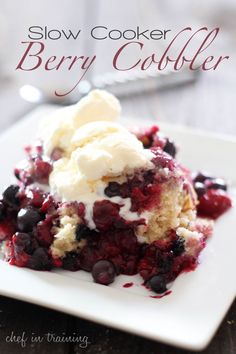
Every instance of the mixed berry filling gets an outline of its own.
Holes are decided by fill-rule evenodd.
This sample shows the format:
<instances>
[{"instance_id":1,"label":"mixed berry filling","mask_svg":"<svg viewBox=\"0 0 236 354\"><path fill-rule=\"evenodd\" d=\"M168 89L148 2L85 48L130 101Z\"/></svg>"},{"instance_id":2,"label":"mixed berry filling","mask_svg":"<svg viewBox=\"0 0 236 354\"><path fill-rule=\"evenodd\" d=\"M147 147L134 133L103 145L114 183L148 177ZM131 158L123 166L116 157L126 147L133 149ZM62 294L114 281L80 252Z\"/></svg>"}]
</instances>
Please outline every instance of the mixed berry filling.
<instances>
[{"instance_id":1,"label":"mixed berry filling","mask_svg":"<svg viewBox=\"0 0 236 354\"><path fill-rule=\"evenodd\" d=\"M197 173L193 178L194 187L196 192L198 196L199 202L197 209L199 216L209 218L216 219L229 209L231 208L232 202L230 198L227 194L227 184L223 179L219 178L215 178L206 174L201 173Z\"/></svg>"},{"instance_id":2,"label":"mixed berry filling","mask_svg":"<svg viewBox=\"0 0 236 354\"><path fill-rule=\"evenodd\" d=\"M169 177L166 171L174 171L176 167L175 155L177 150L173 142L167 138L160 136L158 126L134 132L145 148L150 149L153 153L152 161L154 168L146 171L138 171L132 175L127 175L125 181L110 180L103 192L107 199L95 201L92 212L93 221L95 225L94 230L89 227L85 217L85 206L82 202L64 203L56 200L46 189L54 162L62 157L63 153L60 149L54 149L50 159L44 156L43 149L40 143L26 149L26 161L15 168L15 173L18 183L5 189L0 200L0 239L6 260L13 265L39 270L49 270L53 268L61 268L72 271L83 270L91 273L95 282L105 285L112 283L117 275L122 274L133 275L139 273L142 277L146 286L158 294L166 291L168 286L181 272L195 269L197 265L199 252L204 248L207 236L204 232L193 252L188 252L190 243L173 228L162 238L149 243L145 240L140 241L137 235L139 228L146 227L146 221L141 217L134 220L127 220L120 213L121 205L113 201L113 197L129 198L131 204L130 211L140 215L144 212L151 211L160 204L163 186L167 182ZM198 197L197 211L200 217L216 219L231 207L232 203L227 193L227 186L224 180L199 173L192 177L192 183ZM52 252L57 234L55 230L61 230L62 214L65 210L70 210L70 214L65 216L72 219L74 223L71 229L74 233L73 248L68 248L61 257Z\"/></svg>"}]
</instances>

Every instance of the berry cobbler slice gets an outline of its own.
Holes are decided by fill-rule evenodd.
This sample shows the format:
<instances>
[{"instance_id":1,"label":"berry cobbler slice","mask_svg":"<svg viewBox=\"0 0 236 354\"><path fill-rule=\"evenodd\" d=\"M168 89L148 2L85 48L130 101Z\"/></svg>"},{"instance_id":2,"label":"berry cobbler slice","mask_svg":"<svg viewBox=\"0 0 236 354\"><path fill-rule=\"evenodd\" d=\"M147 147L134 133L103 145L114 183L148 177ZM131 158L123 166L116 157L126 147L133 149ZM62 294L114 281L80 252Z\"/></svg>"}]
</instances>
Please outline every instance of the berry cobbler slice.
<instances>
[{"instance_id":1,"label":"berry cobbler slice","mask_svg":"<svg viewBox=\"0 0 236 354\"><path fill-rule=\"evenodd\" d=\"M91 273L95 282L106 285L112 283L119 274L133 275L139 273L147 287L158 293L166 292L168 286L181 272L195 269L198 263L198 255L205 246L206 240L212 233L213 219L217 218L231 207L231 203L224 180L201 173L193 175L175 159L177 150L175 144L168 138L161 134L157 126L146 128L136 128L130 131L116 122L120 113L120 106L115 97L103 91L94 90L77 104L60 110L45 119L41 126L38 139L35 143L25 149L26 158L15 167L16 183L6 188L0 202L0 233L1 247L4 257L10 264L37 270L49 270L53 268L62 268L72 271L84 270Z\"/></svg>"}]
</instances>

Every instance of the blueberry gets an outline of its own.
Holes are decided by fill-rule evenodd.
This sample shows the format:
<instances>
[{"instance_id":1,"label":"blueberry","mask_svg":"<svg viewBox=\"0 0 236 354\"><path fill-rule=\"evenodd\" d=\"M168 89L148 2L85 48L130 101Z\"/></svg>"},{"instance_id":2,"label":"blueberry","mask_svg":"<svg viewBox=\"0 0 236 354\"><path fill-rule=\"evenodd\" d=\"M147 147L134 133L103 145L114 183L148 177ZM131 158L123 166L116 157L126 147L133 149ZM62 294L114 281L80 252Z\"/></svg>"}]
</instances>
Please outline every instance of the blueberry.
<instances>
[{"instance_id":1,"label":"blueberry","mask_svg":"<svg viewBox=\"0 0 236 354\"><path fill-rule=\"evenodd\" d=\"M214 178L216 179L212 179L207 185L208 189L220 189L226 191L227 191L227 186L224 180L220 178Z\"/></svg>"},{"instance_id":2,"label":"blueberry","mask_svg":"<svg viewBox=\"0 0 236 354\"><path fill-rule=\"evenodd\" d=\"M174 256L178 256L182 254L185 250L185 241L183 237L178 237L174 242L172 248L172 249Z\"/></svg>"},{"instance_id":3,"label":"blueberry","mask_svg":"<svg viewBox=\"0 0 236 354\"><path fill-rule=\"evenodd\" d=\"M119 196L120 195L120 191L121 185L119 183L115 182L110 182L107 187L106 187L104 192L106 196L110 197L110 198L115 196Z\"/></svg>"},{"instance_id":4,"label":"blueberry","mask_svg":"<svg viewBox=\"0 0 236 354\"><path fill-rule=\"evenodd\" d=\"M41 247L37 248L29 259L27 263L27 267L36 270L50 270L52 267L52 262L48 253L46 249Z\"/></svg>"},{"instance_id":5,"label":"blueberry","mask_svg":"<svg viewBox=\"0 0 236 354\"><path fill-rule=\"evenodd\" d=\"M14 247L16 252L19 253L23 251L27 252L28 251L29 251L31 243L31 236L27 233L25 233L17 232L14 237Z\"/></svg>"},{"instance_id":6,"label":"blueberry","mask_svg":"<svg viewBox=\"0 0 236 354\"><path fill-rule=\"evenodd\" d=\"M4 218L5 214L5 207L3 202L1 200L0 202L0 220L2 220Z\"/></svg>"},{"instance_id":7,"label":"blueberry","mask_svg":"<svg viewBox=\"0 0 236 354\"><path fill-rule=\"evenodd\" d=\"M166 285L166 280L164 276L162 275L154 275L148 282L148 284L153 291L157 293L163 293L167 290Z\"/></svg>"},{"instance_id":8,"label":"blueberry","mask_svg":"<svg viewBox=\"0 0 236 354\"><path fill-rule=\"evenodd\" d=\"M92 269L92 275L95 282L98 283L105 285L107 285L113 282L116 274L115 269L112 263L106 260L99 260L99 261L95 263Z\"/></svg>"},{"instance_id":9,"label":"blueberry","mask_svg":"<svg viewBox=\"0 0 236 354\"><path fill-rule=\"evenodd\" d=\"M81 239L85 239L91 234L92 230L89 229L86 225L80 224L79 224L76 229L76 239L77 241L81 241Z\"/></svg>"},{"instance_id":10,"label":"blueberry","mask_svg":"<svg viewBox=\"0 0 236 354\"><path fill-rule=\"evenodd\" d=\"M195 182L194 187L195 190L199 199L201 197L206 193L206 189L205 185L201 182Z\"/></svg>"},{"instance_id":11,"label":"blueberry","mask_svg":"<svg viewBox=\"0 0 236 354\"><path fill-rule=\"evenodd\" d=\"M34 226L36 226L37 223L43 219L43 218L39 211L35 208L31 206L28 206L19 210L17 217L17 225L19 230L24 232L28 232L33 230Z\"/></svg>"},{"instance_id":12,"label":"blueberry","mask_svg":"<svg viewBox=\"0 0 236 354\"><path fill-rule=\"evenodd\" d=\"M17 195L19 191L19 186L15 185L9 185L11 186L7 187L3 193L3 201L9 205L12 206L18 206L20 202L20 201Z\"/></svg>"},{"instance_id":13,"label":"blueberry","mask_svg":"<svg viewBox=\"0 0 236 354\"><path fill-rule=\"evenodd\" d=\"M164 151L173 157L177 156L176 155L176 151L177 153L176 147L173 141L172 141L167 138L166 143L163 149L163 151Z\"/></svg>"},{"instance_id":14,"label":"blueberry","mask_svg":"<svg viewBox=\"0 0 236 354\"><path fill-rule=\"evenodd\" d=\"M76 271L80 269L79 260L79 254L75 252L70 252L63 258L62 263L62 267L67 270L74 271Z\"/></svg>"}]
</instances>

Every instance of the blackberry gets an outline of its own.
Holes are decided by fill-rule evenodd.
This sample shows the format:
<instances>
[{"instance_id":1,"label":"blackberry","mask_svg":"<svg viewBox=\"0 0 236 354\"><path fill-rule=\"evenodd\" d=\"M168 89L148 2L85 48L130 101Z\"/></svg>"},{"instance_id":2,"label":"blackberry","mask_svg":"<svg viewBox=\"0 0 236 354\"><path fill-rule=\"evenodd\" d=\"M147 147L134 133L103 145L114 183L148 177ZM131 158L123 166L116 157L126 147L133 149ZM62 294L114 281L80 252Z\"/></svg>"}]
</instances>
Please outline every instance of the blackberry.
<instances>
[{"instance_id":1,"label":"blackberry","mask_svg":"<svg viewBox=\"0 0 236 354\"><path fill-rule=\"evenodd\" d=\"M16 207L14 206L19 206L20 202L19 197L18 199L19 186L15 185L9 185L11 186L7 187L3 193L3 201L10 206Z\"/></svg>"},{"instance_id":2,"label":"blackberry","mask_svg":"<svg viewBox=\"0 0 236 354\"><path fill-rule=\"evenodd\" d=\"M77 241L81 241L82 239L86 239L92 232L93 231L89 229L86 225L80 224L79 224L76 229L76 239Z\"/></svg>"},{"instance_id":3,"label":"blackberry","mask_svg":"<svg viewBox=\"0 0 236 354\"><path fill-rule=\"evenodd\" d=\"M184 238L180 237L178 237L174 242L172 248L173 253L175 256L179 256L180 255L184 252L185 248L185 242Z\"/></svg>"}]
</instances>

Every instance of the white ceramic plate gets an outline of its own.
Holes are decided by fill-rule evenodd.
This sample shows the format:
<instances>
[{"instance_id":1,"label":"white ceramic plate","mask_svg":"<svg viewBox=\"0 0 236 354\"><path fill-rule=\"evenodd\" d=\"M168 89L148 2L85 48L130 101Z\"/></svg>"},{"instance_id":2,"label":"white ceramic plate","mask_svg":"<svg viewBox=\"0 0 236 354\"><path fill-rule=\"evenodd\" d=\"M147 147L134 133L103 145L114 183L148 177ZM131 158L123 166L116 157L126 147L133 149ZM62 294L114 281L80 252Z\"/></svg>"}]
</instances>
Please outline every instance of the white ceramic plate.
<instances>
[{"instance_id":1,"label":"white ceramic plate","mask_svg":"<svg viewBox=\"0 0 236 354\"><path fill-rule=\"evenodd\" d=\"M140 276L119 276L113 285L107 287L92 283L91 275L81 271L75 273L66 271L46 272L38 272L11 266L1 260L0 277L0 294L37 304L75 315L113 327L181 347L198 350L202 349L208 344L234 299L236 291L236 259L235 255L236 243L235 233L236 223L236 208L233 208L216 223L214 235L201 255L201 263L195 271L180 275L173 285L171 294L160 299L150 298L151 293L141 286L142 282ZM234 189L236 182L236 171L235 166L236 142L233 138L219 137L200 132L196 132L179 127L169 126L162 124L162 128L167 135L172 137L180 146L179 159L193 169L207 170L219 176L224 176L230 180L232 186L231 193L235 196ZM0 164L1 168L0 181L0 189L9 184L14 164L23 157L22 146L30 142L34 136L39 117L47 111L50 107L41 107L4 133L0 138ZM133 286L129 288L122 287L125 282L134 282Z\"/></svg>"}]
</instances>

